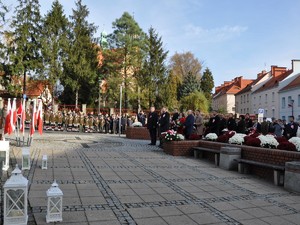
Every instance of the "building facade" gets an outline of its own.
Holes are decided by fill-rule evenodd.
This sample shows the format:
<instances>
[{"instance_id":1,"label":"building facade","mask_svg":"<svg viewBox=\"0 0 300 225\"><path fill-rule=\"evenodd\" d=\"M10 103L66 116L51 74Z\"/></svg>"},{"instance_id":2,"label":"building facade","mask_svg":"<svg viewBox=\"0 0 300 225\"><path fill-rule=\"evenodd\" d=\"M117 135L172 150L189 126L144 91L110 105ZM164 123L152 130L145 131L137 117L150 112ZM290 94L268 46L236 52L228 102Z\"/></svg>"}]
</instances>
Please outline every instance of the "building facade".
<instances>
[{"instance_id":1,"label":"building facade","mask_svg":"<svg viewBox=\"0 0 300 225\"><path fill-rule=\"evenodd\" d=\"M245 79L244 80L242 76L234 78L232 81L225 81L222 85L215 88L215 93L213 94L212 105L212 109L216 111L222 111L227 113L231 113L235 114L236 113L235 104L235 94L242 90L243 89L248 85L253 82L253 80Z\"/></svg>"}]
</instances>

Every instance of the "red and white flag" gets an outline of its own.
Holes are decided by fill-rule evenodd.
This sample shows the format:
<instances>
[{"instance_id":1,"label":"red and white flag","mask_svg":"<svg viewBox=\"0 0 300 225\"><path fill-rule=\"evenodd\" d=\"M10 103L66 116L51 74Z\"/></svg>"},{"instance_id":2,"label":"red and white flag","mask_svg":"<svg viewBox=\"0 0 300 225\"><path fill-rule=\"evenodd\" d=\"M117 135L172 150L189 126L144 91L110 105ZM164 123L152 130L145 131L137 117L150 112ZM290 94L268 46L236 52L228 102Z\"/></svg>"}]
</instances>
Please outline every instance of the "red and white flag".
<instances>
[{"instance_id":1,"label":"red and white flag","mask_svg":"<svg viewBox=\"0 0 300 225\"><path fill-rule=\"evenodd\" d=\"M6 114L5 123L4 134L9 134L9 136L12 132L11 121L11 103L10 98L8 99L7 110Z\"/></svg>"},{"instance_id":2,"label":"red and white flag","mask_svg":"<svg viewBox=\"0 0 300 225\"><path fill-rule=\"evenodd\" d=\"M35 131L36 119L36 101L35 99L33 100L32 113L31 123L30 130L30 136L32 137Z\"/></svg>"},{"instance_id":3,"label":"red and white flag","mask_svg":"<svg viewBox=\"0 0 300 225\"><path fill-rule=\"evenodd\" d=\"M25 110L25 101L27 100L23 99L23 103L21 102L20 106L19 106L17 114L20 116L20 130L23 134L24 136L25 128L26 113Z\"/></svg>"},{"instance_id":4,"label":"red and white flag","mask_svg":"<svg viewBox=\"0 0 300 225\"><path fill-rule=\"evenodd\" d=\"M10 122L11 121L12 132L14 132L16 128L17 116L16 102L16 98L14 98L12 103L11 112Z\"/></svg>"},{"instance_id":5,"label":"red and white flag","mask_svg":"<svg viewBox=\"0 0 300 225\"><path fill-rule=\"evenodd\" d=\"M39 134L42 135L43 129L43 108L42 101L40 98L38 101L37 117L37 123Z\"/></svg>"}]
</instances>

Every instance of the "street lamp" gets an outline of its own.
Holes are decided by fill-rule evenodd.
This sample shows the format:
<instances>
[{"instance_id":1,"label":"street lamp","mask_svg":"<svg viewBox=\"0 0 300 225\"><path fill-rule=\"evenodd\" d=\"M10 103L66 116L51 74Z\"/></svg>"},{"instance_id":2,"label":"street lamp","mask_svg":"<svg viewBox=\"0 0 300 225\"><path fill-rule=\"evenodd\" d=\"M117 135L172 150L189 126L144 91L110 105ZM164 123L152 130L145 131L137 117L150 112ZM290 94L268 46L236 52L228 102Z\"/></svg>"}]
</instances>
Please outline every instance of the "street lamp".
<instances>
[{"instance_id":1,"label":"street lamp","mask_svg":"<svg viewBox=\"0 0 300 225\"><path fill-rule=\"evenodd\" d=\"M47 193L47 200L48 198L47 205L47 210L46 221L47 223L54 222L61 222L62 220L62 203L63 193L56 182L55 180L53 183L46 193Z\"/></svg>"},{"instance_id":2,"label":"street lamp","mask_svg":"<svg viewBox=\"0 0 300 225\"><path fill-rule=\"evenodd\" d=\"M122 103L122 92L123 82L120 86L120 104L119 119L119 138L121 135L121 117Z\"/></svg>"}]
</instances>

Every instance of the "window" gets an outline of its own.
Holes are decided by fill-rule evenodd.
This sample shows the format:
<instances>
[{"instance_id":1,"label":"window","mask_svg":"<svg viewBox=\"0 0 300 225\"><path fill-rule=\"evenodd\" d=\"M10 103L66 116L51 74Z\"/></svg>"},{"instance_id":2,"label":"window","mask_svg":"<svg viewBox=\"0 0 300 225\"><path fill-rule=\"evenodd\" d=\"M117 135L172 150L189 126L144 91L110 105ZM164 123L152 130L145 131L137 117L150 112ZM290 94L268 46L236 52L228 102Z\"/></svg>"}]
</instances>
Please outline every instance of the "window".
<instances>
[{"instance_id":1,"label":"window","mask_svg":"<svg viewBox=\"0 0 300 225\"><path fill-rule=\"evenodd\" d=\"M300 115L298 115L298 121L300 121Z\"/></svg>"},{"instance_id":2,"label":"window","mask_svg":"<svg viewBox=\"0 0 300 225\"><path fill-rule=\"evenodd\" d=\"M261 96L259 96L259 103L261 103Z\"/></svg>"},{"instance_id":3,"label":"window","mask_svg":"<svg viewBox=\"0 0 300 225\"><path fill-rule=\"evenodd\" d=\"M249 94L247 94L247 102L249 102Z\"/></svg>"},{"instance_id":4,"label":"window","mask_svg":"<svg viewBox=\"0 0 300 225\"><path fill-rule=\"evenodd\" d=\"M243 100L243 96L241 94L241 104Z\"/></svg>"},{"instance_id":5,"label":"window","mask_svg":"<svg viewBox=\"0 0 300 225\"><path fill-rule=\"evenodd\" d=\"M265 109L265 117L268 117L268 111L269 110Z\"/></svg>"},{"instance_id":6,"label":"window","mask_svg":"<svg viewBox=\"0 0 300 225\"><path fill-rule=\"evenodd\" d=\"M282 116L282 120L286 120L286 117L284 116Z\"/></svg>"},{"instance_id":7,"label":"window","mask_svg":"<svg viewBox=\"0 0 300 225\"><path fill-rule=\"evenodd\" d=\"M276 101L275 100L275 94L276 93L272 92L272 102Z\"/></svg>"},{"instance_id":8,"label":"window","mask_svg":"<svg viewBox=\"0 0 300 225\"><path fill-rule=\"evenodd\" d=\"M267 103L267 100L268 96L269 95L265 94L265 103Z\"/></svg>"},{"instance_id":9,"label":"window","mask_svg":"<svg viewBox=\"0 0 300 225\"><path fill-rule=\"evenodd\" d=\"M288 96L288 104L291 104L292 103L292 99L291 96Z\"/></svg>"},{"instance_id":10,"label":"window","mask_svg":"<svg viewBox=\"0 0 300 225\"><path fill-rule=\"evenodd\" d=\"M300 107L300 95L298 95L298 107Z\"/></svg>"},{"instance_id":11,"label":"window","mask_svg":"<svg viewBox=\"0 0 300 225\"><path fill-rule=\"evenodd\" d=\"M244 95L244 103L246 103L246 95Z\"/></svg>"},{"instance_id":12,"label":"window","mask_svg":"<svg viewBox=\"0 0 300 225\"><path fill-rule=\"evenodd\" d=\"M275 109L272 109L272 117L275 117Z\"/></svg>"},{"instance_id":13,"label":"window","mask_svg":"<svg viewBox=\"0 0 300 225\"><path fill-rule=\"evenodd\" d=\"M247 108L247 113L249 113L249 108Z\"/></svg>"},{"instance_id":14,"label":"window","mask_svg":"<svg viewBox=\"0 0 300 225\"><path fill-rule=\"evenodd\" d=\"M282 97L282 108L285 108L286 106L285 97Z\"/></svg>"}]
</instances>

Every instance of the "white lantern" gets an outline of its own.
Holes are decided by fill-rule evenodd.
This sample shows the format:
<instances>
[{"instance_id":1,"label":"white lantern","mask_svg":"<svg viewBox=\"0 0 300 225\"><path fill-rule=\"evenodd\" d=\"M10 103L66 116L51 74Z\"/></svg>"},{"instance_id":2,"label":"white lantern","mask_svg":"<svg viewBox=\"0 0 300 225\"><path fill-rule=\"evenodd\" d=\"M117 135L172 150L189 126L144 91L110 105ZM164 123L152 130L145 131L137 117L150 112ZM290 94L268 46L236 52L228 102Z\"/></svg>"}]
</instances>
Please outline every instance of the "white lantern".
<instances>
[{"instance_id":1,"label":"white lantern","mask_svg":"<svg viewBox=\"0 0 300 225\"><path fill-rule=\"evenodd\" d=\"M42 158L42 169L47 169L47 155L43 155Z\"/></svg>"},{"instance_id":2,"label":"white lantern","mask_svg":"<svg viewBox=\"0 0 300 225\"><path fill-rule=\"evenodd\" d=\"M22 148L22 170L29 170L30 168L30 149L26 147L24 148Z\"/></svg>"},{"instance_id":3,"label":"white lantern","mask_svg":"<svg viewBox=\"0 0 300 225\"><path fill-rule=\"evenodd\" d=\"M28 220L27 209L28 184L28 180L22 175L21 171L16 164L16 168L12 172L11 176L5 183L3 187L4 189L4 225L26 225Z\"/></svg>"},{"instance_id":4,"label":"white lantern","mask_svg":"<svg viewBox=\"0 0 300 225\"><path fill-rule=\"evenodd\" d=\"M56 182L55 180L49 189L48 188L47 195L48 200L47 203L47 210L46 221L47 223L52 222L58 222L62 221L62 201L63 193Z\"/></svg>"},{"instance_id":5,"label":"white lantern","mask_svg":"<svg viewBox=\"0 0 300 225\"><path fill-rule=\"evenodd\" d=\"M2 166L2 170L7 171L9 167L9 141L0 141L0 158L3 158L3 167L1 164L0 167Z\"/></svg>"}]
</instances>

